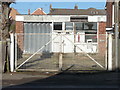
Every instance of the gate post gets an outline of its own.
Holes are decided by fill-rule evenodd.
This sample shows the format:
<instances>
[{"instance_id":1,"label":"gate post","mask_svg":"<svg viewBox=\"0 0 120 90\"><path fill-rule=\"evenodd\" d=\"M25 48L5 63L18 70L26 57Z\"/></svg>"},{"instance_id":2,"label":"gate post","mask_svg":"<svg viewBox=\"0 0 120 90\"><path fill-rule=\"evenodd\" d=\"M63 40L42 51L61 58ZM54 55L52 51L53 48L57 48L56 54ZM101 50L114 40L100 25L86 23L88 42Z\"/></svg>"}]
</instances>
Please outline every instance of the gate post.
<instances>
[{"instance_id":1,"label":"gate post","mask_svg":"<svg viewBox=\"0 0 120 90\"><path fill-rule=\"evenodd\" d=\"M108 34L108 70L111 71L112 71L112 34Z\"/></svg>"},{"instance_id":2,"label":"gate post","mask_svg":"<svg viewBox=\"0 0 120 90\"><path fill-rule=\"evenodd\" d=\"M14 49L14 34L12 32L10 35L11 40L10 51L10 71L13 72L14 72L14 52L15 54Z\"/></svg>"},{"instance_id":3,"label":"gate post","mask_svg":"<svg viewBox=\"0 0 120 90\"><path fill-rule=\"evenodd\" d=\"M60 35L60 47L59 60L59 70L62 70L62 62L63 64L62 59L63 56L62 51L62 35Z\"/></svg>"},{"instance_id":4,"label":"gate post","mask_svg":"<svg viewBox=\"0 0 120 90\"><path fill-rule=\"evenodd\" d=\"M61 52L59 55L59 70L62 70L62 58L63 56Z\"/></svg>"},{"instance_id":5,"label":"gate post","mask_svg":"<svg viewBox=\"0 0 120 90\"><path fill-rule=\"evenodd\" d=\"M105 59L105 69L108 70L108 33L106 31L106 46Z\"/></svg>"},{"instance_id":6,"label":"gate post","mask_svg":"<svg viewBox=\"0 0 120 90\"><path fill-rule=\"evenodd\" d=\"M17 34L15 33L14 39L15 37L14 42L15 47L14 45L15 48L14 49L14 61L15 63L14 64L16 70L17 66Z\"/></svg>"}]
</instances>

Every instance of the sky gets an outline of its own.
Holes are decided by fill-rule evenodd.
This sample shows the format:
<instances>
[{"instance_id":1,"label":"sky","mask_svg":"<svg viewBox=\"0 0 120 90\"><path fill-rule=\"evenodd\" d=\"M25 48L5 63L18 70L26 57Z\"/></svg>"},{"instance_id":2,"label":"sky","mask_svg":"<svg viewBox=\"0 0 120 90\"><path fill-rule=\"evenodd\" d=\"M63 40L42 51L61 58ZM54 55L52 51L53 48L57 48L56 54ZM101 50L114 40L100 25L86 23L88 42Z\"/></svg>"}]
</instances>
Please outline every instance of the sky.
<instances>
[{"instance_id":1,"label":"sky","mask_svg":"<svg viewBox=\"0 0 120 90\"><path fill-rule=\"evenodd\" d=\"M104 9L105 8L105 4L107 3L104 2L18 2L11 4L10 8L11 7L12 7L16 9L17 9L20 14L27 14L28 13L28 9L30 9L31 13L38 8L43 8L43 9L45 13L49 13L49 7L51 3L52 5L52 7L55 8L62 8L73 9L75 5L78 5L79 10L80 9L85 9L89 8L93 7L91 8Z\"/></svg>"}]
</instances>

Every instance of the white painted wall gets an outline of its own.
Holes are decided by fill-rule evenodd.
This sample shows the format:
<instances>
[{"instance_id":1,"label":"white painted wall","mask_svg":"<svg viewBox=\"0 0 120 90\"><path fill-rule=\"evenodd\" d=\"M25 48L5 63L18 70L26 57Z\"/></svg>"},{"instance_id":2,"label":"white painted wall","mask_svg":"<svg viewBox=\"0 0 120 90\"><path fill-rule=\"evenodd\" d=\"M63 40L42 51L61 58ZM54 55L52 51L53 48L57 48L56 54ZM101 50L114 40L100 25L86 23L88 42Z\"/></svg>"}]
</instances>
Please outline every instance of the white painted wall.
<instances>
[{"instance_id":1,"label":"white painted wall","mask_svg":"<svg viewBox=\"0 0 120 90\"><path fill-rule=\"evenodd\" d=\"M84 43L85 41L85 32L83 31L81 31L77 33L76 38L76 42L78 42L78 35L80 39L79 42L80 43Z\"/></svg>"},{"instance_id":2,"label":"white painted wall","mask_svg":"<svg viewBox=\"0 0 120 90\"><path fill-rule=\"evenodd\" d=\"M75 43L74 42L74 37L73 33L69 34L65 34L65 36L63 36L63 52L66 53L73 53L74 51L74 46L71 42ZM69 39L69 40L68 41L68 39Z\"/></svg>"},{"instance_id":3,"label":"white painted wall","mask_svg":"<svg viewBox=\"0 0 120 90\"><path fill-rule=\"evenodd\" d=\"M61 33L62 35L57 34L57 32L56 33L54 31L52 35L52 38L56 37L56 38L52 41L52 52L62 52L62 53L71 53L74 52L74 45L71 43L71 41L74 42L74 36L73 33L70 34ZM67 38L69 38L67 39ZM68 39L70 39L68 40ZM69 40L71 40L69 41ZM56 36L57 36L57 37Z\"/></svg>"},{"instance_id":4,"label":"white painted wall","mask_svg":"<svg viewBox=\"0 0 120 90\"><path fill-rule=\"evenodd\" d=\"M16 17L16 21L24 21L24 16L21 16L17 15Z\"/></svg>"},{"instance_id":5,"label":"white painted wall","mask_svg":"<svg viewBox=\"0 0 120 90\"><path fill-rule=\"evenodd\" d=\"M52 31L52 38L56 37L52 42L52 52L59 52L70 53L74 52L74 37L73 33L72 31L70 36L70 34L65 34L65 32L61 32L65 35L65 37L61 36L63 37L59 36L57 32ZM53 25L53 22L63 22L63 26L64 26L64 22L70 22L70 16L71 18L70 14L69 16L64 15L66 16L58 15L41 15L37 16L29 15L17 15L16 17L16 21L32 22L52 22ZM97 51L97 43L85 43L85 37L84 33L85 34L84 32L80 32L81 36L80 34L80 42L76 42L75 44L83 50L84 51L79 50L81 49L77 48L76 49L77 52L81 52L86 51L84 52L91 53L96 53ZM102 15L103 16L88 16L88 22L102 22L100 21L106 22L106 16ZM78 41L77 38L78 40L78 35L76 35L76 41ZM53 31L53 27L52 25L52 29ZM64 38L66 37L69 39ZM73 43L69 42L72 41ZM64 31L64 28L63 29Z\"/></svg>"},{"instance_id":6,"label":"white painted wall","mask_svg":"<svg viewBox=\"0 0 120 90\"><path fill-rule=\"evenodd\" d=\"M76 43L77 46L77 48L76 48L76 52L97 53L97 43ZM78 48L78 47L80 47ZM79 48L80 48L80 49Z\"/></svg>"},{"instance_id":7,"label":"white painted wall","mask_svg":"<svg viewBox=\"0 0 120 90\"><path fill-rule=\"evenodd\" d=\"M16 17L16 21L20 21L31 22L65 22L70 21L70 17L72 17L72 15L17 15ZM100 21L106 22L106 16L104 15L99 15L95 16L85 16L88 17L88 22L102 22ZM79 16L80 18L80 15L76 15ZM74 14L73 16L75 16Z\"/></svg>"},{"instance_id":8,"label":"white painted wall","mask_svg":"<svg viewBox=\"0 0 120 90\"><path fill-rule=\"evenodd\" d=\"M57 35L57 33L56 34L54 33L52 34L52 40L54 37L55 39L52 41L52 52L56 52L57 53L57 52L61 52L60 41L61 40L61 36L60 35ZM62 51L64 51L62 50ZM56 37L56 38L55 37Z\"/></svg>"},{"instance_id":9,"label":"white painted wall","mask_svg":"<svg viewBox=\"0 0 120 90\"><path fill-rule=\"evenodd\" d=\"M88 16L88 22L106 22L106 16L101 16L103 15L99 16Z\"/></svg>"},{"instance_id":10,"label":"white painted wall","mask_svg":"<svg viewBox=\"0 0 120 90\"><path fill-rule=\"evenodd\" d=\"M85 43L85 41L83 42L82 40L86 40L85 39L85 35L81 37L81 40L82 41L74 43L74 34L73 33L69 34L67 34L63 33L61 34L65 36L61 36L54 32L53 33L52 38L56 37L57 38L53 40L52 43L52 52L58 52L69 53L73 53L74 51L74 44L78 47L80 48L76 48L76 52L80 52L83 53L81 52L92 53L97 53L97 43ZM77 34L76 37L78 36Z\"/></svg>"},{"instance_id":11,"label":"white painted wall","mask_svg":"<svg viewBox=\"0 0 120 90\"><path fill-rule=\"evenodd\" d=\"M17 15L16 17L16 21L20 21L31 22L65 22L70 21L70 16L66 16L54 15L37 15L39 16L31 15Z\"/></svg>"}]
</instances>

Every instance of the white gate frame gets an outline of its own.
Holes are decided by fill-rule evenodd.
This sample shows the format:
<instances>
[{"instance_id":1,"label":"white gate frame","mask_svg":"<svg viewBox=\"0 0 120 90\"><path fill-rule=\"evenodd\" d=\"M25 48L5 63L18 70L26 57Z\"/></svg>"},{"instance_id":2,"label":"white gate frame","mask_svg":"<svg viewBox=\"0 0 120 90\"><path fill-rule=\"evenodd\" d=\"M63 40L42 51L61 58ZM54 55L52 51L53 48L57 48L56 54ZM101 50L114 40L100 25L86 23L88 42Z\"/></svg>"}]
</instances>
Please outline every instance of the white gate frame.
<instances>
[{"instance_id":1,"label":"white gate frame","mask_svg":"<svg viewBox=\"0 0 120 90\"><path fill-rule=\"evenodd\" d=\"M15 54L15 50L14 45L15 47L14 41L15 43L14 37L14 33L11 33L10 36L11 43L10 46L10 71L13 72L14 72L15 67L14 69L15 63L14 64L15 57L14 59Z\"/></svg>"},{"instance_id":2,"label":"white gate frame","mask_svg":"<svg viewBox=\"0 0 120 90\"><path fill-rule=\"evenodd\" d=\"M15 53L18 53L16 52L15 52L15 48L17 48L15 45L16 38L15 40L14 35L12 32L10 35L11 40L10 51L10 71L13 72L17 70L18 69L28 61L35 55L45 47L47 46L45 45L47 45L54 40L57 36L52 39L47 43L43 46L37 51L22 63L17 67L14 65L16 64L15 60L16 56L15 58ZM71 42L74 46L78 47L78 49L82 50L91 60L97 64L102 68L103 68L105 71L107 66L107 70L111 71L112 69L112 34L107 34L108 38L107 45L108 43L108 51L107 49L108 57L107 55L108 59L105 61L107 61L106 65L107 64L105 67L103 66L99 63L93 58L88 54L86 54L88 53L84 51L73 42L64 35L61 36L63 36ZM62 63L61 61L60 67L62 67ZM61 58L60 56L60 60L63 60ZM57 35L59 35L58 33Z\"/></svg>"},{"instance_id":3,"label":"white gate frame","mask_svg":"<svg viewBox=\"0 0 120 90\"><path fill-rule=\"evenodd\" d=\"M108 36L108 71L112 71L112 34L109 33Z\"/></svg>"}]
</instances>

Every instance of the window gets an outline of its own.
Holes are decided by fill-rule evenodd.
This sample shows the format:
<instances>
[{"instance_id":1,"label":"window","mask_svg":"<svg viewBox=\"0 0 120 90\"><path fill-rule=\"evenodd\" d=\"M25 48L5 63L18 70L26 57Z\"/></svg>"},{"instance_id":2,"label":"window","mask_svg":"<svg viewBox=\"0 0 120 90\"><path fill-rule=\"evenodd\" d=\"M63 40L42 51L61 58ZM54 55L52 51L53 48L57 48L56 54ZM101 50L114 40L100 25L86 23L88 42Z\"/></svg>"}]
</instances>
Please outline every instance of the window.
<instances>
[{"instance_id":1,"label":"window","mask_svg":"<svg viewBox=\"0 0 120 90\"><path fill-rule=\"evenodd\" d=\"M85 32L85 42L88 42L88 40L91 40L91 42L97 42L97 32Z\"/></svg>"},{"instance_id":2,"label":"window","mask_svg":"<svg viewBox=\"0 0 120 90\"><path fill-rule=\"evenodd\" d=\"M73 23L67 22L65 24L65 30L73 30Z\"/></svg>"},{"instance_id":3,"label":"window","mask_svg":"<svg viewBox=\"0 0 120 90\"><path fill-rule=\"evenodd\" d=\"M54 22L54 28L53 26L54 30L62 30L62 22Z\"/></svg>"},{"instance_id":4,"label":"window","mask_svg":"<svg viewBox=\"0 0 120 90\"><path fill-rule=\"evenodd\" d=\"M82 30L85 31L92 31L90 30L95 31L97 30L97 23L89 22L82 22L80 23L75 23L76 30L78 31Z\"/></svg>"},{"instance_id":5,"label":"window","mask_svg":"<svg viewBox=\"0 0 120 90\"><path fill-rule=\"evenodd\" d=\"M90 42L97 42L97 23L93 22L87 22L89 23L84 23L85 37L85 42L89 42L87 41L91 39L92 41Z\"/></svg>"},{"instance_id":6,"label":"window","mask_svg":"<svg viewBox=\"0 0 120 90\"><path fill-rule=\"evenodd\" d=\"M97 30L97 23L89 22L88 23L84 23L84 30Z\"/></svg>"},{"instance_id":7,"label":"window","mask_svg":"<svg viewBox=\"0 0 120 90\"><path fill-rule=\"evenodd\" d=\"M76 29L76 33L78 33L78 32L83 34L80 35L81 37L84 36L86 44L88 41L88 43L91 42L97 42L97 23L95 22L76 22L75 25Z\"/></svg>"},{"instance_id":8,"label":"window","mask_svg":"<svg viewBox=\"0 0 120 90\"><path fill-rule=\"evenodd\" d=\"M75 23L76 30L78 31L79 30L83 30L83 23Z\"/></svg>"}]
</instances>

